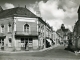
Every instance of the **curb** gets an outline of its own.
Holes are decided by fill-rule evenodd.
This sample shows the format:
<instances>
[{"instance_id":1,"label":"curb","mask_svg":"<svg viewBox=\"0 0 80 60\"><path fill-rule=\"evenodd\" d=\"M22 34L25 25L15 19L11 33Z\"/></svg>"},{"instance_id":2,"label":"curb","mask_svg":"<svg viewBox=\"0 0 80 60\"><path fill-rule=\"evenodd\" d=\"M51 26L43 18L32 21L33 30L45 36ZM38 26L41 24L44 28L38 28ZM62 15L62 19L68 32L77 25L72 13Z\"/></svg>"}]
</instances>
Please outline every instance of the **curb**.
<instances>
[{"instance_id":1,"label":"curb","mask_svg":"<svg viewBox=\"0 0 80 60\"><path fill-rule=\"evenodd\" d=\"M75 51L75 55L76 55L80 54L80 50L79 52Z\"/></svg>"},{"instance_id":2,"label":"curb","mask_svg":"<svg viewBox=\"0 0 80 60\"><path fill-rule=\"evenodd\" d=\"M47 51L52 49L58 46L59 46L61 45L57 45L47 48L46 48L38 51L42 51L40 52L45 51L47 50Z\"/></svg>"},{"instance_id":3,"label":"curb","mask_svg":"<svg viewBox=\"0 0 80 60\"><path fill-rule=\"evenodd\" d=\"M47 48L41 50L35 51L13 51L15 52L9 51L0 51L0 52L5 53L25 53L36 52L41 52L50 50L58 46L61 46L59 45L54 45L54 46Z\"/></svg>"}]
</instances>

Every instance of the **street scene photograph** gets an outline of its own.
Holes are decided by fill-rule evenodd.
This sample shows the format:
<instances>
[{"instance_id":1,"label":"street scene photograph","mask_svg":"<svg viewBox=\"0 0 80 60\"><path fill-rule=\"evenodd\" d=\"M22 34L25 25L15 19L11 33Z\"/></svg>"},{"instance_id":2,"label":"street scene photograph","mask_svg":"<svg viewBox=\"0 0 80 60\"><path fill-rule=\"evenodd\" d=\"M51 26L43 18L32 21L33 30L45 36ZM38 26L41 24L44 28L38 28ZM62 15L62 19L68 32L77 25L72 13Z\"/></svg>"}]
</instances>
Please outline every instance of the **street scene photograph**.
<instances>
[{"instance_id":1,"label":"street scene photograph","mask_svg":"<svg viewBox=\"0 0 80 60\"><path fill-rule=\"evenodd\" d=\"M0 60L80 60L80 0L2 0L2 1L0 0Z\"/></svg>"}]
</instances>

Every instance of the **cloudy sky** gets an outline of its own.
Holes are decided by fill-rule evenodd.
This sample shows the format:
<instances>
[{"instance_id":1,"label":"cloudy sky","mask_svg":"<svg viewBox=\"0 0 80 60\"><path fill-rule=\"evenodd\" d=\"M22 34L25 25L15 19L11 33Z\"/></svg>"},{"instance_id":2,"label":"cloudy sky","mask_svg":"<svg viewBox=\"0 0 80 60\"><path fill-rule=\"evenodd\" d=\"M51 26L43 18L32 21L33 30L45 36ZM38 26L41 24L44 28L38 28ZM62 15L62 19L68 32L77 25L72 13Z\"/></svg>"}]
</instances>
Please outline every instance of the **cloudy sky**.
<instances>
[{"instance_id":1,"label":"cloudy sky","mask_svg":"<svg viewBox=\"0 0 80 60\"><path fill-rule=\"evenodd\" d=\"M1 0L3 1L0 0L0 7L1 5L3 9L8 9L19 6L24 7L26 4L26 7L30 10L35 14L41 17L52 26L53 26L53 29L56 30L60 28L61 24L65 24L66 28L69 28L72 32L73 27L75 23L78 19L77 12L80 2L80 0Z\"/></svg>"}]
</instances>

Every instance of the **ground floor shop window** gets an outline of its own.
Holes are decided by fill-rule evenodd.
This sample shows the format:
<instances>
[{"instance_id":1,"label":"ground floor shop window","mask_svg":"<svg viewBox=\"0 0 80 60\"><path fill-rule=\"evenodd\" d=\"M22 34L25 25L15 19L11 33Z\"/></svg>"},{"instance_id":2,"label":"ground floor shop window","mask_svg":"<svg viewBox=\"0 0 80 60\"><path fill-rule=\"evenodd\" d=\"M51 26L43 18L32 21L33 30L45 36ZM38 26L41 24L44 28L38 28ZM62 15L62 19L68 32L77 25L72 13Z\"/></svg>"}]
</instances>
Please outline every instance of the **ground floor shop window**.
<instances>
[{"instance_id":1,"label":"ground floor shop window","mask_svg":"<svg viewBox=\"0 0 80 60\"><path fill-rule=\"evenodd\" d=\"M24 38L21 38L21 43L24 43Z\"/></svg>"},{"instance_id":2,"label":"ground floor shop window","mask_svg":"<svg viewBox=\"0 0 80 60\"><path fill-rule=\"evenodd\" d=\"M33 47L33 39L31 38L29 38L29 47Z\"/></svg>"},{"instance_id":3,"label":"ground floor shop window","mask_svg":"<svg viewBox=\"0 0 80 60\"><path fill-rule=\"evenodd\" d=\"M21 49L24 50L28 50L30 49L28 48L33 46L32 42L33 44L32 38L21 38Z\"/></svg>"},{"instance_id":4,"label":"ground floor shop window","mask_svg":"<svg viewBox=\"0 0 80 60\"><path fill-rule=\"evenodd\" d=\"M4 39L0 39L0 45L3 46L4 46Z\"/></svg>"},{"instance_id":5,"label":"ground floor shop window","mask_svg":"<svg viewBox=\"0 0 80 60\"><path fill-rule=\"evenodd\" d=\"M32 43L32 38L29 38L29 43Z\"/></svg>"}]
</instances>

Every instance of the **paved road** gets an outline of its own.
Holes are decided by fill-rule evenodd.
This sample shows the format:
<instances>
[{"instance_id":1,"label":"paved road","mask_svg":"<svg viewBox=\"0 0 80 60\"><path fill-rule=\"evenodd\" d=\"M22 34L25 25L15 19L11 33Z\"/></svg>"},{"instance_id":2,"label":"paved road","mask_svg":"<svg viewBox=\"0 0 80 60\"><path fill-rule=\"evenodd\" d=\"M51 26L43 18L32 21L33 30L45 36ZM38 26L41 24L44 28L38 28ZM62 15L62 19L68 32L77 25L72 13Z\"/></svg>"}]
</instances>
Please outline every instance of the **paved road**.
<instances>
[{"instance_id":1,"label":"paved road","mask_svg":"<svg viewBox=\"0 0 80 60\"><path fill-rule=\"evenodd\" d=\"M37 59L42 60L48 60L49 59L54 60L52 59L57 60L55 59L60 60L68 59L69 60L70 59L75 60L80 59L80 54L78 55L76 55L72 52L64 50L64 46L59 46L50 50L48 50L41 52L33 52L19 53L0 53L0 60L6 60L4 59L9 60L15 60L13 59L18 60L28 60L26 59L31 60L39 60Z\"/></svg>"}]
</instances>

